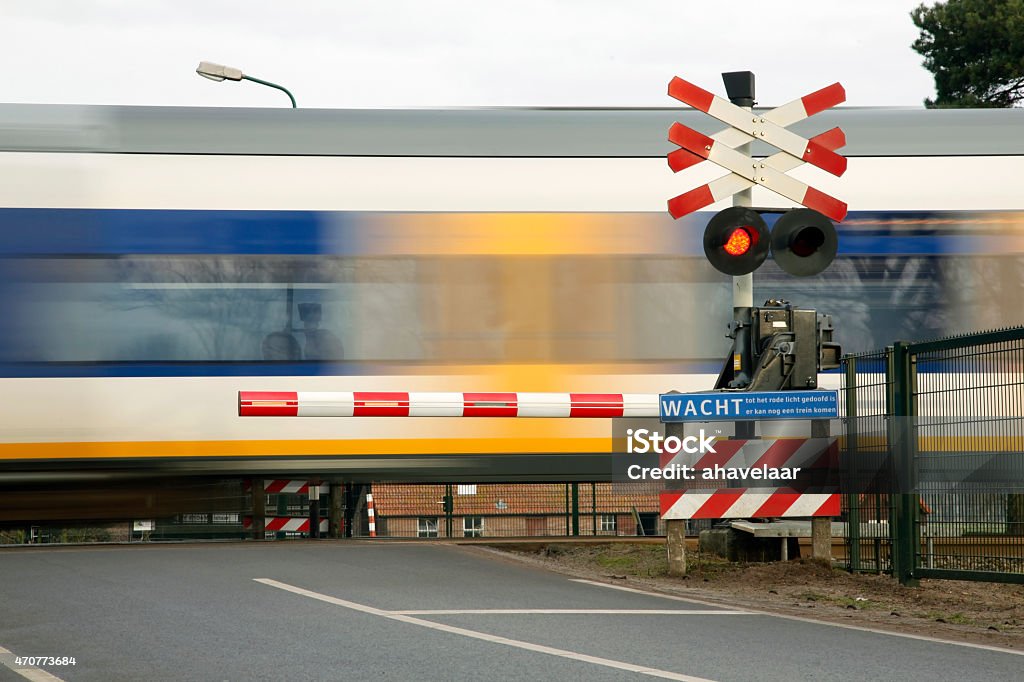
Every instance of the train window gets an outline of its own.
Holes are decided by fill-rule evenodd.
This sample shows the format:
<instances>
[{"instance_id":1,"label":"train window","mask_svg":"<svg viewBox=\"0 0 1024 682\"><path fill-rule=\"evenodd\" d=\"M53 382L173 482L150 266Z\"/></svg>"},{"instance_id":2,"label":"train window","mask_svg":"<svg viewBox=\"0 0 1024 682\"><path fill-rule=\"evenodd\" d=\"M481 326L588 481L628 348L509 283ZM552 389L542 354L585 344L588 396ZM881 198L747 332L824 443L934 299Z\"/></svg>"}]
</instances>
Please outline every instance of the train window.
<instances>
[{"instance_id":1,"label":"train window","mask_svg":"<svg viewBox=\"0 0 1024 682\"><path fill-rule=\"evenodd\" d=\"M0 362L133 363L374 363L564 363L720 361L727 349L724 333L731 308L729 280L692 255L599 254L582 255L345 256L341 255L132 255L9 257L0 261ZM768 260L755 277L755 302L777 297L833 314L837 340L848 353L883 347L896 339L912 340L1024 322L1024 308L1005 304L1024 286L1024 257L1012 252L1005 255L873 254L865 246L864 253L840 256L827 271L813 277L794 279ZM931 246L951 249L962 242L938 241Z\"/></svg>"},{"instance_id":2,"label":"train window","mask_svg":"<svg viewBox=\"0 0 1024 682\"><path fill-rule=\"evenodd\" d=\"M33 259L31 272L4 264L4 271L25 276L0 286L6 296L4 325L17 330L0 349L4 361L125 362L159 362L417 360L423 357L413 262L406 259L307 258L236 256L127 257L111 258L67 258Z\"/></svg>"}]
</instances>

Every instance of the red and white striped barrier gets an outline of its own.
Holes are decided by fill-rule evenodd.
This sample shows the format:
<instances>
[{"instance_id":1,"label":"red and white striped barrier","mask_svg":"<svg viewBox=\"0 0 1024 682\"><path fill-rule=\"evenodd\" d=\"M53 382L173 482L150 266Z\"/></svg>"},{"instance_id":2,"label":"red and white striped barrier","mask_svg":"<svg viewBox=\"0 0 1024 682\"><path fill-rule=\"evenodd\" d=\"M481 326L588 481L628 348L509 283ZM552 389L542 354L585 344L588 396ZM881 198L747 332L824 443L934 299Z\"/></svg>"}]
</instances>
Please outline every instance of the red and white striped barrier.
<instances>
[{"instance_id":1,"label":"red and white striped barrier","mask_svg":"<svg viewBox=\"0 0 1024 682\"><path fill-rule=\"evenodd\" d=\"M840 493L802 493L786 488L769 489L765 488L726 488L715 490L700 489L681 491L663 491L660 495L661 518L665 520L699 519L840 516Z\"/></svg>"},{"instance_id":2,"label":"red and white striped barrier","mask_svg":"<svg viewBox=\"0 0 1024 682\"><path fill-rule=\"evenodd\" d=\"M659 394L539 393L525 393L359 392L295 392L239 391L239 416L361 417L496 417L603 418L618 417L659 418Z\"/></svg>"},{"instance_id":3,"label":"red and white striped barrier","mask_svg":"<svg viewBox=\"0 0 1024 682\"><path fill-rule=\"evenodd\" d=\"M372 494L367 492L366 498L369 533L369 537L376 537L376 533L375 514Z\"/></svg>"},{"instance_id":4,"label":"red and white striped barrier","mask_svg":"<svg viewBox=\"0 0 1024 682\"><path fill-rule=\"evenodd\" d=\"M272 480L264 480L264 491L269 494L308 494L310 491L310 482L302 480L276 479ZM251 482L245 481L244 487L247 492L251 487Z\"/></svg>"},{"instance_id":5,"label":"red and white striped barrier","mask_svg":"<svg viewBox=\"0 0 1024 682\"><path fill-rule=\"evenodd\" d=\"M265 532L278 531L302 533L309 533L310 527L310 522L308 517L265 517ZM321 519L319 523L319 529L321 533L327 533L329 528L328 523L328 519ZM243 522L243 527L247 529L252 527L253 521L251 517L244 517Z\"/></svg>"}]
</instances>

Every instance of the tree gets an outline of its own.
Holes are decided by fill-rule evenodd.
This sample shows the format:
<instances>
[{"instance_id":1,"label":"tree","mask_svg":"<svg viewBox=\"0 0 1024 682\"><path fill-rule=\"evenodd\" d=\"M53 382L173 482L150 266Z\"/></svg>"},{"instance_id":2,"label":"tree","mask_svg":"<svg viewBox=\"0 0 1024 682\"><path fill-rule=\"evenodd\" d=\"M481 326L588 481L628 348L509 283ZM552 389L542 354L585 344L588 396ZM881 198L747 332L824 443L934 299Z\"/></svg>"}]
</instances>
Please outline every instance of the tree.
<instances>
[{"instance_id":1,"label":"tree","mask_svg":"<svg viewBox=\"0 0 1024 682\"><path fill-rule=\"evenodd\" d=\"M921 5L910 13L913 21L922 34L911 46L924 57L924 66L934 74L937 94L936 100L925 99L927 107L1010 107L1024 98L1024 0L948 0L929 7Z\"/></svg>"}]
</instances>

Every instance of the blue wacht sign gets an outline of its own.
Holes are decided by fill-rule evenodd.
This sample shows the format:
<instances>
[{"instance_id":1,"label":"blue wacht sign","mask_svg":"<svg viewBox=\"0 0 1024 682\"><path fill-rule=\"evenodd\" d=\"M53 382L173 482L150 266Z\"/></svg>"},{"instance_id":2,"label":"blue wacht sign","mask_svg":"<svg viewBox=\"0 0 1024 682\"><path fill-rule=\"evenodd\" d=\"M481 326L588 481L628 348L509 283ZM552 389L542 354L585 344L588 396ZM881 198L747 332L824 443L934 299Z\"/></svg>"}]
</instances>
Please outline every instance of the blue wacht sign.
<instances>
[{"instance_id":1,"label":"blue wacht sign","mask_svg":"<svg viewBox=\"0 0 1024 682\"><path fill-rule=\"evenodd\" d=\"M665 423L674 422L791 419L828 419L838 417L838 392L826 390L809 390L803 391L755 392L722 392L679 394L660 394L659 399L660 422Z\"/></svg>"}]
</instances>

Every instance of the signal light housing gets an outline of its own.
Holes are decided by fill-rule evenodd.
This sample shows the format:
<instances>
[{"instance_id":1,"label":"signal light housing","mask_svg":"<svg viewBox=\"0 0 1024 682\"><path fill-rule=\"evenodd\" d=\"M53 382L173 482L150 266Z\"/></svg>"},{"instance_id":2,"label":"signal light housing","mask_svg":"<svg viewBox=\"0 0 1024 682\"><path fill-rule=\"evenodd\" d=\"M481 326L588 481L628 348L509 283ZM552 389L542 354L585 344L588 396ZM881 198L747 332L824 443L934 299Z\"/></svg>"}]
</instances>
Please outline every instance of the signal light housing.
<instances>
[{"instance_id":1,"label":"signal light housing","mask_svg":"<svg viewBox=\"0 0 1024 682\"><path fill-rule=\"evenodd\" d=\"M836 257L838 245L838 237L835 227L827 217L813 209L802 208L789 211L779 218L771 232L771 251L774 259L781 269L794 276L803 277L815 275L825 270Z\"/></svg>"},{"instance_id":2,"label":"signal light housing","mask_svg":"<svg viewBox=\"0 0 1024 682\"><path fill-rule=\"evenodd\" d=\"M835 258L838 248L838 236L834 225L826 216L812 209L800 208L787 211L778 219L770 231L757 209L735 206L723 210L711 218L706 227L703 241L705 253L711 265L724 274L735 276L751 273L763 263L769 251L781 269L793 276L804 277L815 275L825 270ZM770 214L780 212L761 208Z\"/></svg>"},{"instance_id":3,"label":"signal light housing","mask_svg":"<svg viewBox=\"0 0 1024 682\"><path fill-rule=\"evenodd\" d=\"M723 210L711 218L705 230L703 242L705 254L712 265L721 272L735 276L742 275L752 272L762 264L768 255L770 239L767 224L757 212L749 208L736 206Z\"/></svg>"}]
</instances>

